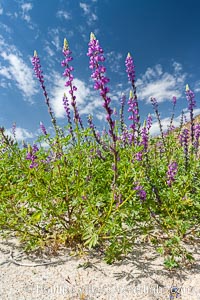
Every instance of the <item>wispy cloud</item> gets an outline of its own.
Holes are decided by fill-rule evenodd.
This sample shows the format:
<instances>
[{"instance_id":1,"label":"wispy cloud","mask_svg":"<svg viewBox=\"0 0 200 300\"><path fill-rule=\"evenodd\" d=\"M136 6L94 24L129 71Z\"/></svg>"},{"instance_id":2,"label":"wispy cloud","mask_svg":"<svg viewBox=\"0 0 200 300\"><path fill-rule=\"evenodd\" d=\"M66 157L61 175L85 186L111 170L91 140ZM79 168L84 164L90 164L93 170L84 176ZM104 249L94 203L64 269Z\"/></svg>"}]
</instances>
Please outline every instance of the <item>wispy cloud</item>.
<instances>
[{"instance_id":1,"label":"wispy cloud","mask_svg":"<svg viewBox=\"0 0 200 300\"><path fill-rule=\"evenodd\" d=\"M7 25L2 23L1 21L0 24L1 30L2 28L4 32L5 31L7 34L11 34L13 30L8 26Z\"/></svg>"},{"instance_id":2,"label":"wispy cloud","mask_svg":"<svg viewBox=\"0 0 200 300\"><path fill-rule=\"evenodd\" d=\"M12 45L8 45L0 36L0 56L2 59L2 63L1 68L0 75L4 80L7 79L7 82L13 84L13 82L22 93L25 99L31 102L33 102L32 101L31 97L35 94L36 94L37 89L36 88L36 83L34 79L33 78L33 73L32 68L28 67L28 66L24 61L21 54L16 48L16 47Z\"/></svg>"},{"instance_id":3,"label":"wispy cloud","mask_svg":"<svg viewBox=\"0 0 200 300\"><path fill-rule=\"evenodd\" d=\"M3 13L3 9L0 5L0 15L4 14Z\"/></svg>"},{"instance_id":4,"label":"wispy cloud","mask_svg":"<svg viewBox=\"0 0 200 300\"><path fill-rule=\"evenodd\" d=\"M21 5L22 13L22 18L28 23L32 22L31 21L31 18L29 14L29 11L31 11L33 7L33 5L31 3L27 2L28 3L24 3Z\"/></svg>"},{"instance_id":5,"label":"wispy cloud","mask_svg":"<svg viewBox=\"0 0 200 300\"><path fill-rule=\"evenodd\" d=\"M160 131L158 122L155 120L152 125L150 132L152 135L156 135L160 134ZM162 119L161 118L161 122L163 131L165 131L169 128L171 117L167 117ZM180 125L182 115L180 115L173 119L173 124L175 127L179 127ZM187 108L185 110L184 108L184 113L187 123L190 119L190 113ZM195 110L194 108L194 116L196 116L200 114L200 108L196 108Z\"/></svg>"},{"instance_id":6,"label":"wispy cloud","mask_svg":"<svg viewBox=\"0 0 200 300\"><path fill-rule=\"evenodd\" d=\"M70 14L71 13L67 13L69 12L63 10L59 10L58 12L57 10L56 17L57 17L61 19L70 20L72 18Z\"/></svg>"},{"instance_id":7,"label":"wispy cloud","mask_svg":"<svg viewBox=\"0 0 200 300\"><path fill-rule=\"evenodd\" d=\"M80 6L83 10L85 15L86 14L89 14L90 12L90 6L85 3L81 2L80 1Z\"/></svg>"},{"instance_id":8,"label":"wispy cloud","mask_svg":"<svg viewBox=\"0 0 200 300\"><path fill-rule=\"evenodd\" d=\"M198 80L195 84L194 88L194 92L198 93L199 91L200 93L200 80Z\"/></svg>"},{"instance_id":9,"label":"wispy cloud","mask_svg":"<svg viewBox=\"0 0 200 300\"><path fill-rule=\"evenodd\" d=\"M150 103L150 97L155 97L159 103L167 100L171 100L174 95L178 98L182 96L184 89L185 81L187 74L183 72L181 64L174 62L172 66L173 68L172 73L164 72L162 66L159 64L152 68L148 68L145 73L141 78L137 80L136 84L138 89L138 95L140 99Z\"/></svg>"},{"instance_id":10,"label":"wispy cloud","mask_svg":"<svg viewBox=\"0 0 200 300\"><path fill-rule=\"evenodd\" d=\"M96 118L101 120L102 118L102 101L100 97L93 91L87 86L85 82L79 79L74 79L74 84L77 88L77 91L75 93L76 97L77 105L80 115L84 115L88 116L90 114L95 114ZM68 90L69 89L64 86L66 80L59 75L61 74L55 73L54 74L53 79L54 85L51 92L51 104L57 118L63 118L67 115L64 109L62 99L65 92L68 97L69 101L69 103L71 102L69 92L68 94Z\"/></svg>"},{"instance_id":11,"label":"wispy cloud","mask_svg":"<svg viewBox=\"0 0 200 300\"><path fill-rule=\"evenodd\" d=\"M60 33L58 28L52 28L48 31L48 35L49 35L51 40L50 41L56 49L58 51L62 50L61 49L60 41L59 37Z\"/></svg>"},{"instance_id":12,"label":"wispy cloud","mask_svg":"<svg viewBox=\"0 0 200 300\"><path fill-rule=\"evenodd\" d=\"M106 54L106 58L108 62L110 70L115 73L118 73L119 75L120 72L122 60L123 57L121 53L114 51L112 51Z\"/></svg>"},{"instance_id":13,"label":"wispy cloud","mask_svg":"<svg viewBox=\"0 0 200 300\"><path fill-rule=\"evenodd\" d=\"M98 18L96 14L91 9L90 5L87 4L83 2L80 2L79 4L81 9L82 9L84 14L87 18L87 21L86 21L89 26L93 25L94 22L98 20Z\"/></svg>"},{"instance_id":14,"label":"wispy cloud","mask_svg":"<svg viewBox=\"0 0 200 300\"><path fill-rule=\"evenodd\" d=\"M25 140L30 138L30 139L34 138L34 137L33 133L32 133L26 129L25 128L17 127L16 128L16 133L15 131L17 141L25 141ZM12 130L12 128L8 128L10 129L6 129L5 134L9 136L13 137Z\"/></svg>"}]
</instances>

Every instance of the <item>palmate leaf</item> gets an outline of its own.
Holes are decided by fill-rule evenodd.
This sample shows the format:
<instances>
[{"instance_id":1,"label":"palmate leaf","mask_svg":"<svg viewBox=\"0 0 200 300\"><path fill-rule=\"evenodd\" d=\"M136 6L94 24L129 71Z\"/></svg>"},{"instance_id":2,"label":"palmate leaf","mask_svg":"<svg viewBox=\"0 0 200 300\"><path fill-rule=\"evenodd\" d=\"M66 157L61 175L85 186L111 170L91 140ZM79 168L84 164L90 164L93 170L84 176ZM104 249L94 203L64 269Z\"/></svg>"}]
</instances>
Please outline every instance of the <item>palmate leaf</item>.
<instances>
[{"instance_id":1,"label":"palmate leaf","mask_svg":"<svg viewBox=\"0 0 200 300\"><path fill-rule=\"evenodd\" d=\"M88 235L88 234L84 236L84 240L86 240L84 244L84 245L89 247L89 249L90 249L96 246L98 241L98 234L96 233L91 234L93 235Z\"/></svg>"}]
</instances>

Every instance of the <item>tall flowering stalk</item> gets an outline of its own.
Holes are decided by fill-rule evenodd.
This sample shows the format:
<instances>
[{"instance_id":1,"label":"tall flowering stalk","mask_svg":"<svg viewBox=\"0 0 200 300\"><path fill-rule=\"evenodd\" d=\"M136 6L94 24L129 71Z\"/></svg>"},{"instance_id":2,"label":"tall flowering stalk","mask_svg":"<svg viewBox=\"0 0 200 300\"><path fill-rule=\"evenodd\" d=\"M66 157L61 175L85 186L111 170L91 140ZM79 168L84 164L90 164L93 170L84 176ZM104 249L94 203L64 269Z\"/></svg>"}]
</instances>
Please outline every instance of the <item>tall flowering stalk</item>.
<instances>
[{"instance_id":1,"label":"tall flowering stalk","mask_svg":"<svg viewBox=\"0 0 200 300\"><path fill-rule=\"evenodd\" d=\"M102 146L102 147L106 152L108 149L106 145L103 140L102 140L100 136L96 131L95 124L94 126L93 120L91 115L89 115L88 118L88 122L89 126L93 133L93 135L97 143Z\"/></svg>"},{"instance_id":2,"label":"tall flowering stalk","mask_svg":"<svg viewBox=\"0 0 200 300\"><path fill-rule=\"evenodd\" d=\"M135 107L135 110L137 110L137 114L136 129L138 138L140 134L140 122L139 109L137 95L136 91L135 78L135 67L133 59L130 53L128 53L128 54L125 61L126 70L128 77L128 79L131 83L133 90L133 94L132 96Z\"/></svg>"},{"instance_id":3,"label":"tall flowering stalk","mask_svg":"<svg viewBox=\"0 0 200 300\"><path fill-rule=\"evenodd\" d=\"M189 135L189 131L186 127L179 136L179 140L184 149L185 159L185 168L187 171L189 158L188 155L188 151Z\"/></svg>"},{"instance_id":4,"label":"tall flowering stalk","mask_svg":"<svg viewBox=\"0 0 200 300\"><path fill-rule=\"evenodd\" d=\"M67 116L69 127L69 131L72 137L72 139L75 145L76 140L75 142L75 139L73 129L72 124L70 112L69 103L68 99L65 93L64 92L63 101L63 105Z\"/></svg>"},{"instance_id":5,"label":"tall flowering stalk","mask_svg":"<svg viewBox=\"0 0 200 300\"><path fill-rule=\"evenodd\" d=\"M173 162L168 165L167 176L167 183L170 188L172 184L175 180L175 176L177 173L178 166L176 162Z\"/></svg>"},{"instance_id":6,"label":"tall flowering stalk","mask_svg":"<svg viewBox=\"0 0 200 300\"><path fill-rule=\"evenodd\" d=\"M152 118L150 114L149 114L147 118L147 120L145 120L144 124L141 130L140 142L139 145L144 147L143 148L141 152L136 153L135 158L136 160L141 161L142 161L143 157L143 154L145 154L146 162L148 165L148 150L149 134L152 123Z\"/></svg>"},{"instance_id":7,"label":"tall flowering stalk","mask_svg":"<svg viewBox=\"0 0 200 300\"><path fill-rule=\"evenodd\" d=\"M172 99L173 106L172 111L172 115L170 120L169 131L173 130L174 129L173 126L174 113L177 100L177 99L174 95Z\"/></svg>"},{"instance_id":8,"label":"tall flowering stalk","mask_svg":"<svg viewBox=\"0 0 200 300\"><path fill-rule=\"evenodd\" d=\"M70 51L68 43L66 39L64 39L63 52L64 57L65 55L65 59L61 62L61 66L64 67L65 67L65 71L63 72L63 76L67 78L67 80L65 84L66 87L69 87L69 93L71 97L71 104L73 108L74 112L74 120L78 127L78 122L83 130L83 125L77 108L76 99L74 92L77 91L77 87L73 84L73 80L74 78L72 74L72 72L74 69L73 67L69 65L69 62L73 60L73 57L71 56L72 52ZM67 96L65 94L65 102L66 100Z\"/></svg>"},{"instance_id":9,"label":"tall flowering stalk","mask_svg":"<svg viewBox=\"0 0 200 300\"><path fill-rule=\"evenodd\" d=\"M45 99L45 102L48 108L48 111L51 117L51 121L54 127L56 134L58 134L58 130L55 117L52 109L50 105L50 101L48 96L44 82L44 78L42 68L41 70L40 60L38 56L36 51L34 51L34 55L32 59L32 63L34 70L34 72L36 76L40 83L41 88L42 88Z\"/></svg>"},{"instance_id":10,"label":"tall flowering stalk","mask_svg":"<svg viewBox=\"0 0 200 300\"><path fill-rule=\"evenodd\" d=\"M132 89L130 92L128 104L129 105L128 112L130 112L132 113L131 116L128 117L128 119L132 121L132 123L129 127L132 129L132 133L130 135L129 139L130 143L136 143L139 138L138 132L139 124L139 112L138 107L137 100L133 94Z\"/></svg>"},{"instance_id":11,"label":"tall flowering stalk","mask_svg":"<svg viewBox=\"0 0 200 300\"><path fill-rule=\"evenodd\" d=\"M149 135L150 129L152 125L152 118L150 114L149 114L147 118L147 121L144 122L144 125L142 129L141 130L141 145L143 145L144 149L145 154L146 153L148 149L148 145Z\"/></svg>"},{"instance_id":12,"label":"tall flowering stalk","mask_svg":"<svg viewBox=\"0 0 200 300\"><path fill-rule=\"evenodd\" d=\"M12 133L15 140L16 140L16 123L14 122L12 126Z\"/></svg>"},{"instance_id":13,"label":"tall flowering stalk","mask_svg":"<svg viewBox=\"0 0 200 300\"><path fill-rule=\"evenodd\" d=\"M194 134L195 140L194 145L196 153L197 155L199 146L200 131L200 124L196 124L194 127Z\"/></svg>"},{"instance_id":14,"label":"tall flowering stalk","mask_svg":"<svg viewBox=\"0 0 200 300\"><path fill-rule=\"evenodd\" d=\"M36 144L34 144L32 148L29 144L28 148L28 152L26 156L26 159L31 161L31 163L29 167L32 169L33 168L34 168L38 167L37 159L37 155L36 154L39 150Z\"/></svg>"},{"instance_id":15,"label":"tall flowering stalk","mask_svg":"<svg viewBox=\"0 0 200 300\"><path fill-rule=\"evenodd\" d=\"M42 123L44 122L40 122L40 128L43 134L46 135L47 135L47 132L44 124Z\"/></svg>"},{"instance_id":16,"label":"tall flowering stalk","mask_svg":"<svg viewBox=\"0 0 200 300\"><path fill-rule=\"evenodd\" d=\"M165 141L164 134L161 121L160 116L160 114L158 110L158 103L156 99L157 98L151 97L151 99L150 99L155 113L156 115L159 126L160 131L163 144L164 148L164 152L166 150L166 146Z\"/></svg>"},{"instance_id":17,"label":"tall flowering stalk","mask_svg":"<svg viewBox=\"0 0 200 300\"><path fill-rule=\"evenodd\" d=\"M120 117L121 131L122 135L124 131L124 124L125 126L124 121L124 108L126 100L126 98L125 94L122 94L121 100L121 104Z\"/></svg>"},{"instance_id":18,"label":"tall flowering stalk","mask_svg":"<svg viewBox=\"0 0 200 300\"><path fill-rule=\"evenodd\" d=\"M133 188L133 189L137 191L137 195L142 203L144 201L146 200L146 193L143 187L137 182L133 184L136 186Z\"/></svg>"},{"instance_id":19,"label":"tall flowering stalk","mask_svg":"<svg viewBox=\"0 0 200 300\"><path fill-rule=\"evenodd\" d=\"M196 105L195 96L195 95L192 90L191 91L189 87L187 83L186 88L186 92L185 90L186 96L186 98L188 102L188 109L190 113L190 117L191 131L191 140L193 146L194 143L194 112L193 112Z\"/></svg>"},{"instance_id":20,"label":"tall flowering stalk","mask_svg":"<svg viewBox=\"0 0 200 300\"><path fill-rule=\"evenodd\" d=\"M105 76L106 69L101 63L105 61L105 58L103 54L103 50L99 44L99 41L98 41L93 33L91 33L90 38L89 46L87 55L90 57L89 68L93 70L91 77L94 81L94 88L95 90L99 90L104 102L102 105L105 109L107 113L106 119L108 122L110 127L109 132L109 133L113 140L113 142L116 142L117 138L114 132L115 125L115 121L112 118L113 111L110 107L111 98L109 96L108 98L109 88L105 85L109 82L109 78Z\"/></svg>"},{"instance_id":21,"label":"tall flowering stalk","mask_svg":"<svg viewBox=\"0 0 200 300\"><path fill-rule=\"evenodd\" d=\"M109 82L109 78L105 77L106 69L102 64L105 60L105 58L103 54L104 52L94 34L92 32L90 36L90 41L88 45L88 51L87 55L88 55L90 59L89 64L89 68L93 71L91 77L94 81L94 89L100 91L100 94L104 101L102 105L105 109L107 113L106 119L108 122L110 128L108 132L111 137L113 141L113 145L111 148L112 152L113 150L114 160L114 180L113 184L115 185L117 178L117 152L116 145L117 137L114 131L115 127L115 122L112 117L113 113L113 109L111 109L110 105L111 99L108 95L109 91L109 88L105 85Z\"/></svg>"}]
</instances>

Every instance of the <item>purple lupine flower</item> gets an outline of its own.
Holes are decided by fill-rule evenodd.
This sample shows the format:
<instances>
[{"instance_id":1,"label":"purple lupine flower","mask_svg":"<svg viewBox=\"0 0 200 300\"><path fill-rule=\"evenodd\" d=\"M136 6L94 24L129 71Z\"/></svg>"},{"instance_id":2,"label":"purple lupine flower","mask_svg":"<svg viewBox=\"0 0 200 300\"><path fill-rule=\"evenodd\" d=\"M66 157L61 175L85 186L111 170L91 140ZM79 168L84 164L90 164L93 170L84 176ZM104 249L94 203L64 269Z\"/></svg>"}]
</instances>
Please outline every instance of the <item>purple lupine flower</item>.
<instances>
[{"instance_id":1,"label":"purple lupine flower","mask_svg":"<svg viewBox=\"0 0 200 300\"><path fill-rule=\"evenodd\" d=\"M195 96L194 92L189 88L188 83L186 86L186 98L188 101L188 109L190 113L191 132L191 141L193 145L194 142L194 115L193 111L196 105Z\"/></svg>"},{"instance_id":2,"label":"purple lupine flower","mask_svg":"<svg viewBox=\"0 0 200 300\"><path fill-rule=\"evenodd\" d=\"M170 120L170 124L168 129L167 134L175 128L173 125L174 113L175 108L177 100L177 99L174 95L172 99L173 106L172 111L172 115Z\"/></svg>"},{"instance_id":3,"label":"purple lupine flower","mask_svg":"<svg viewBox=\"0 0 200 300\"><path fill-rule=\"evenodd\" d=\"M151 97L151 99L150 99L153 107L154 109L155 112L158 108L158 103L156 99L157 98Z\"/></svg>"},{"instance_id":4,"label":"purple lupine flower","mask_svg":"<svg viewBox=\"0 0 200 300\"><path fill-rule=\"evenodd\" d=\"M124 130L124 108L126 99L125 94L122 94L121 99L121 103L120 118L121 130L122 134Z\"/></svg>"},{"instance_id":5,"label":"purple lupine flower","mask_svg":"<svg viewBox=\"0 0 200 300\"><path fill-rule=\"evenodd\" d=\"M183 146L188 145L189 137L189 131L186 127L185 130L184 128L182 132L179 136L179 140L182 147Z\"/></svg>"},{"instance_id":6,"label":"purple lupine flower","mask_svg":"<svg viewBox=\"0 0 200 300\"><path fill-rule=\"evenodd\" d=\"M194 146L196 150L196 152L197 152L199 145L200 131L200 124L199 123L195 125L194 128L194 135L195 139Z\"/></svg>"},{"instance_id":7,"label":"purple lupine flower","mask_svg":"<svg viewBox=\"0 0 200 300\"><path fill-rule=\"evenodd\" d=\"M132 91L130 91L129 99L128 104L129 105L128 112L130 112L132 113L131 116L128 117L128 119L132 121L132 123L129 127L132 129L132 133L130 137L130 141L131 143L136 141L136 131L138 134L139 122L139 112L138 107L137 98L135 98Z\"/></svg>"},{"instance_id":8,"label":"purple lupine flower","mask_svg":"<svg viewBox=\"0 0 200 300\"><path fill-rule=\"evenodd\" d=\"M122 140L124 145L126 145L128 142L130 134L129 133L125 124L124 129L121 137L121 141ZM132 140L132 136L131 134L130 140Z\"/></svg>"},{"instance_id":9,"label":"purple lupine flower","mask_svg":"<svg viewBox=\"0 0 200 300\"><path fill-rule=\"evenodd\" d=\"M186 85L186 93L185 91L186 95L186 99L188 100L188 110L190 111L194 109L196 105L195 96L194 92L191 90L190 89L188 85Z\"/></svg>"},{"instance_id":10,"label":"purple lupine flower","mask_svg":"<svg viewBox=\"0 0 200 300\"><path fill-rule=\"evenodd\" d=\"M54 127L57 133L57 131L56 120L53 113L52 108L51 109L49 98L47 93L46 88L44 84L44 80L43 71L41 69L40 60L38 56L36 51L34 51L34 55L32 59L32 64L34 68L34 72L40 83L41 87L42 88L45 99L45 101L48 107L48 111L51 117L51 120Z\"/></svg>"},{"instance_id":11,"label":"purple lupine flower","mask_svg":"<svg viewBox=\"0 0 200 300\"><path fill-rule=\"evenodd\" d=\"M135 82L135 67L134 62L129 52L128 54L125 61L127 76L128 74L128 78L131 83L133 90L133 94L128 98L133 98L132 102L134 102L135 110L135 114L137 114L137 118L135 127L133 124L133 130L137 133L137 137L139 138L140 132L140 120L139 109L137 97ZM135 135L133 131L133 139L135 138L134 135ZM129 100L130 102L130 99Z\"/></svg>"},{"instance_id":12,"label":"purple lupine flower","mask_svg":"<svg viewBox=\"0 0 200 300\"><path fill-rule=\"evenodd\" d=\"M137 152L135 155L135 159L138 161L142 161L143 154L140 150L140 152Z\"/></svg>"},{"instance_id":13,"label":"purple lupine flower","mask_svg":"<svg viewBox=\"0 0 200 300\"><path fill-rule=\"evenodd\" d=\"M170 188L171 186L173 181L174 183L175 179L175 176L177 173L178 166L176 162L173 162L168 165L167 176L167 183Z\"/></svg>"},{"instance_id":14,"label":"purple lupine flower","mask_svg":"<svg viewBox=\"0 0 200 300\"><path fill-rule=\"evenodd\" d=\"M177 100L176 96L173 96L172 99L173 105L176 105Z\"/></svg>"},{"instance_id":15,"label":"purple lupine flower","mask_svg":"<svg viewBox=\"0 0 200 300\"><path fill-rule=\"evenodd\" d=\"M40 123L40 127L44 135L47 135L47 132L45 127L43 123L41 121Z\"/></svg>"},{"instance_id":16,"label":"purple lupine flower","mask_svg":"<svg viewBox=\"0 0 200 300\"><path fill-rule=\"evenodd\" d=\"M73 67L69 65L69 62L73 60L73 58L71 55L72 53L69 47L68 43L66 39L64 39L63 54L65 57L65 59L61 62L61 66L64 67L65 67L65 71L63 72L63 76L67 78L67 80L65 84L66 87L69 87L69 93L71 97L71 104L73 108L74 112L74 119L75 123L79 123L82 129L83 129L83 126L82 121L78 112L76 101L76 97L74 93L76 90L77 92L77 87L73 84L73 80L74 78L72 74L72 72L74 69Z\"/></svg>"},{"instance_id":17,"label":"purple lupine flower","mask_svg":"<svg viewBox=\"0 0 200 300\"><path fill-rule=\"evenodd\" d=\"M14 122L12 126L12 133L15 140L16 138L16 123Z\"/></svg>"},{"instance_id":18,"label":"purple lupine flower","mask_svg":"<svg viewBox=\"0 0 200 300\"><path fill-rule=\"evenodd\" d=\"M141 201L147 200L146 199L146 193L144 189L141 185L137 184L139 183L137 182L133 184L135 185L134 190L138 191L137 192L137 196L138 195Z\"/></svg>"},{"instance_id":19,"label":"purple lupine flower","mask_svg":"<svg viewBox=\"0 0 200 300\"><path fill-rule=\"evenodd\" d=\"M38 166L38 165L37 161L36 163L37 155L35 155L39 150L36 144L35 143L31 149L31 147L29 144L28 148L28 152L26 156L26 159L31 161L31 163L29 167L32 168L34 168Z\"/></svg>"},{"instance_id":20,"label":"purple lupine flower","mask_svg":"<svg viewBox=\"0 0 200 300\"><path fill-rule=\"evenodd\" d=\"M135 81L135 67L132 56L131 56L129 52L128 54L125 61L126 71L127 72L129 81L132 83Z\"/></svg>"},{"instance_id":21,"label":"purple lupine flower","mask_svg":"<svg viewBox=\"0 0 200 300\"><path fill-rule=\"evenodd\" d=\"M107 95L109 92L109 88L105 85L109 82L109 78L105 77L106 68L100 64L105 61L105 58L103 54L103 50L99 44L99 41L98 41L93 33L91 33L90 38L89 46L87 55L90 57L89 68L93 70L91 77L94 81L94 89L100 91L100 94L104 100L104 102L102 106L104 107L107 113L106 119L108 122L110 127L109 132L109 133L112 137L113 141L116 142L116 136L114 132L115 122L112 118L113 111L110 107L109 105L111 101L111 98Z\"/></svg>"},{"instance_id":22,"label":"purple lupine flower","mask_svg":"<svg viewBox=\"0 0 200 300\"><path fill-rule=\"evenodd\" d=\"M147 131L149 132L152 125L152 118L151 114L148 114L147 121Z\"/></svg>"},{"instance_id":23,"label":"purple lupine flower","mask_svg":"<svg viewBox=\"0 0 200 300\"><path fill-rule=\"evenodd\" d=\"M146 123L145 121L144 125L141 130L141 140L140 144L143 145L144 149L144 152L147 152L148 144L148 132L146 124Z\"/></svg>"},{"instance_id":24,"label":"purple lupine flower","mask_svg":"<svg viewBox=\"0 0 200 300\"><path fill-rule=\"evenodd\" d=\"M93 120L91 115L88 116L88 121L89 127L90 127L92 131L96 141L97 141L98 144L102 144L102 143L99 136L98 135L96 131L95 124L94 126Z\"/></svg>"},{"instance_id":25,"label":"purple lupine flower","mask_svg":"<svg viewBox=\"0 0 200 300\"><path fill-rule=\"evenodd\" d=\"M64 92L63 101L63 105L67 116L69 127L69 131L72 137L73 142L75 143L75 139L72 125L70 111L68 99L65 93Z\"/></svg>"},{"instance_id":26,"label":"purple lupine flower","mask_svg":"<svg viewBox=\"0 0 200 300\"><path fill-rule=\"evenodd\" d=\"M196 139L197 140L198 140L200 136L200 124L199 123L195 125L194 128L194 135Z\"/></svg>"}]
</instances>

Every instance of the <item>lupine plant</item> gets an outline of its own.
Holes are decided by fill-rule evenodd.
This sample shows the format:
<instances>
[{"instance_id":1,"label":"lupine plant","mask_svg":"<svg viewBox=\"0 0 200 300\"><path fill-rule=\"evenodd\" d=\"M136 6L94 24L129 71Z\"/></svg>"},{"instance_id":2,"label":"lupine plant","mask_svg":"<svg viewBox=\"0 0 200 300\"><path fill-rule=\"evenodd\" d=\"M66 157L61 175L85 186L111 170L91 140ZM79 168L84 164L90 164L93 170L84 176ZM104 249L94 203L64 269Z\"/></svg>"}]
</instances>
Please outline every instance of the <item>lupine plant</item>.
<instances>
[{"instance_id":1,"label":"lupine plant","mask_svg":"<svg viewBox=\"0 0 200 300\"><path fill-rule=\"evenodd\" d=\"M66 127L60 128L53 112L46 88L39 56L35 50L32 61L34 72L40 84L55 133L50 135L44 124L40 121L41 136L31 145L24 142L21 146L16 139L16 123L12 128L12 137L7 136L4 126L0 128L0 228L3 235L15 232L27 251L37 249L55 252L63 245L78 250L89 248L94 248L104 253L106 261L110 263L133 250L136 243L151 242L164 257L165 267L172 268L192 261L193 257L184 247L184 243L193 241L199 236L200 212L200 171L199 152L200 124L196 124L194 116L195 96L187 84L185 92L190 116L190 128L184 128L183 117L178 130L173 125L176 97L172 98L172 115L168 129L164 132L158 108L159 99L151 98L152 105L156 116L160 132L159 136L151 136L152 116L148 115L142 126L137 93L135 67L133 59L129 52L125 60L125 68L131 89L129 95L122 94L119 120L116 120L112 100L110 96L109 79L106 74L105 58L103 49L93 33L91 33L88 48L89 66L94 84L94 90L99 93L105 113L105 120L107 127L102 133L98 132L90 114L87 119L88 126L84 125L78 110L76 95L77 88L74 84L74 69L72 65L72 53L65 38L62 54L64 58L61 63L64 69L66 91L61 99L66 115ZM127 109L129 123L125 121L124 113ZM42 142L46 142L49 147L42 147Z\"/></svg>"}]
</instances>

